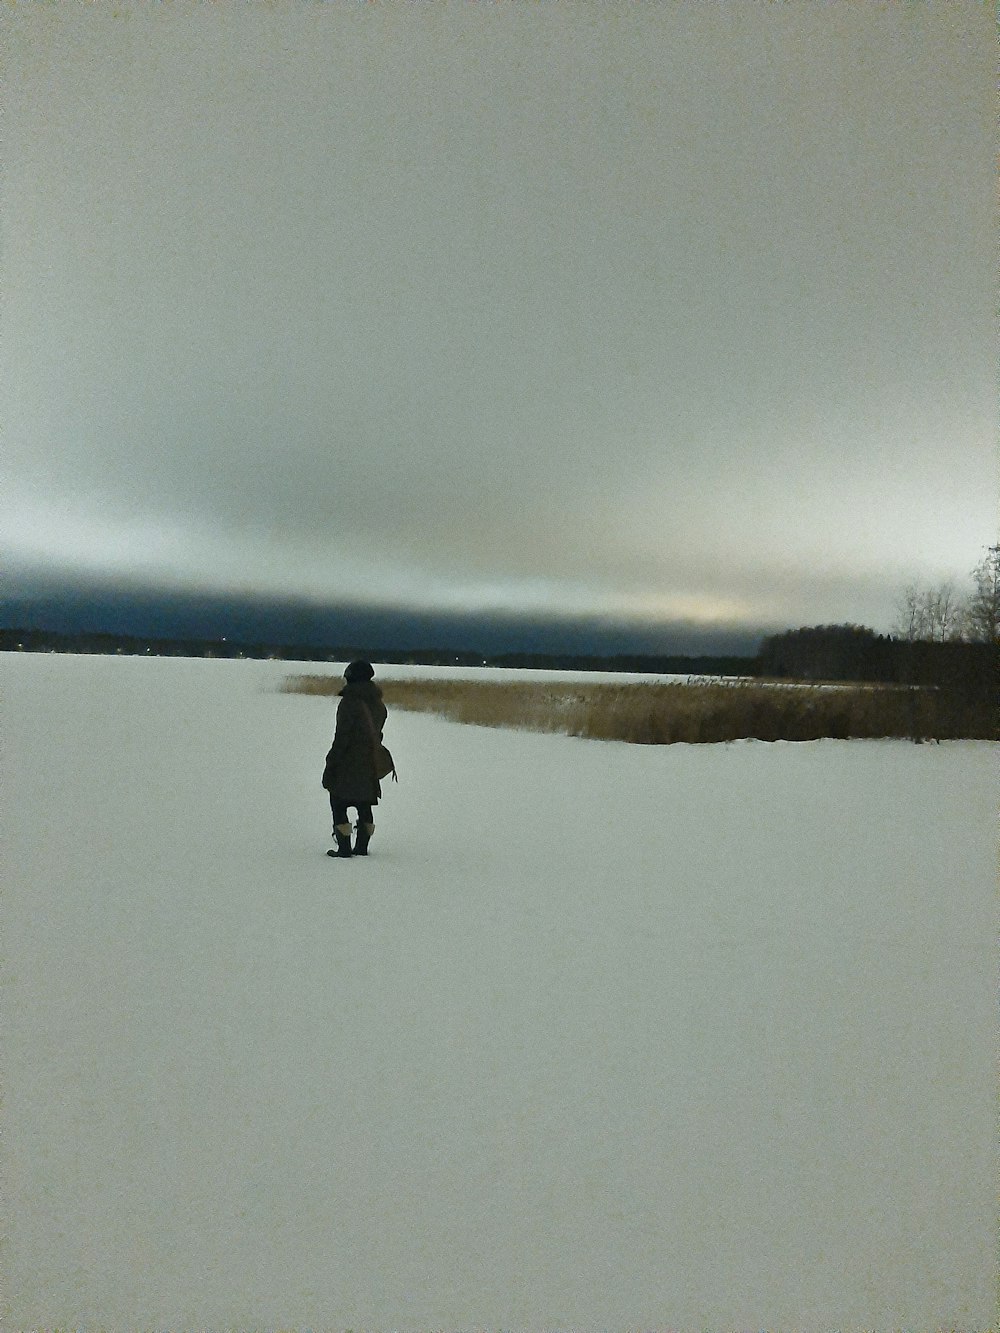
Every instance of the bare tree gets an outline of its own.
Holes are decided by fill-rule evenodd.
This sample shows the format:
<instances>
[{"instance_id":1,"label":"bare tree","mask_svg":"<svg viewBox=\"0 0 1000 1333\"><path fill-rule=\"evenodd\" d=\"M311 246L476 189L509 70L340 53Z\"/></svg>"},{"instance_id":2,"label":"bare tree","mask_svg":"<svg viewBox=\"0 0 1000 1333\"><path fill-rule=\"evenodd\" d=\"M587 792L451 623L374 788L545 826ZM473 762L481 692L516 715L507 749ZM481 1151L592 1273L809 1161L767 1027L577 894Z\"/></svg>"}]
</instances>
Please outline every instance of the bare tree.
<instances>
[{"instance_id":1,"label":"bare tree","mask_svg":"<svg viewBox=\"0 0 1000 1333\"><path fill-rule=\"evenodd\" d=\"M904 588L897 603L897 617L892 627L892 635L912 642L921 639L926 618L922 591L914 582Z\"/></svg>"},{"instance_id":2,"label":"bare tree","mask_svg":"<svg viewBox=\"0 0 1000 1333\"><path fill-rule=\"evenodd\" d=\"M967 611L953 584L948 581L935 586L926 587L913 583L905 588L897 605L897 619L892 631L895 636L912 641L943 641L962 637Z\"/></svg>"},{"instance_id":3,"label":"bare tree","mask_svg":"<svg viewBox=\"0 0 1000 1333\"><path fill-rule=\"evenodd\" d=\"M1000 642L1000 544L986 548L986 555L972 573L975 589L965 606L965 629L968 637L976 640L995 643Z\"/></svg>"},{"instance_id":4,"label":"bare tree","mask_svg":"<svg viewBox=\"0 0 1000 1333\"><path fill-rule=\"evenodd\" d=\"M945 582L930 590L930 603L931 639L935 641L944 641L962 638L965 615L965 604L951 582Z\"/></svg>"}]
</instances>

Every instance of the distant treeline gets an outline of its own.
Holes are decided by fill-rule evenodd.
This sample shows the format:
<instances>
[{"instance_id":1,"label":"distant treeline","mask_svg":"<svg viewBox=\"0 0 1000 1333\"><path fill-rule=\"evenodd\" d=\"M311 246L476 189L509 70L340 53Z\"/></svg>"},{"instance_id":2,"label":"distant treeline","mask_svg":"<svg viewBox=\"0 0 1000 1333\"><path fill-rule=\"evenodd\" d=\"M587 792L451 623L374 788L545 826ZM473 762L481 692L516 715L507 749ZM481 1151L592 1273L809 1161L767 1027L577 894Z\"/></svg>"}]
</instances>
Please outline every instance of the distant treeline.
<instances>
[{"instance_id":1,"label":"distant treeline","mask_svg":"<svg viewBox=\"0 0 1000 1333\"><path fill-rule=\"evenodd\" d=\"M104 655L243 658L314 661L327 659L327 651L299 645L281 646L242 643L238 641L194 639L166 639L99 632L66 633L41 629L0 629L0 651L53 652Z\"/></svg>"},{"instance_id":2,"label":"distant treeline","mask_svg":"<svg viewBox=\"0 0 1000 1333\"><path fill-rule=\"evenodd\" d=\"M567 670L665 675L756 677L808 681L844 681L929 686L947 689L986 702L1000 695L1000 646L995 642L915 641L883 635L860 625L838 625L800 628L765 638L756 657L729 655L700 656L633 654L593 655L514 652L487 654L447 648L396 649L363 644L334 645L249 643L227 640L163 639L105 633L66 633L37 629L0 629L0 650L67 653L263 659L305 662L342 663L362 656L377 663L448 666L489 666L516 669Z\"/></svg>"},{"instance_id":3,"label":"distant treeline","mask_svg":"<svg viewBox=\"0 0 1000 1333\"><path fill-rule=\"evenodd\" d=\"M911 640L882 635L861 625L804 627L764 639L757 660L757 673L770 678L815 681L847 681L929 686L957 691L968 697L997 698L1000 687L1000 643L984 642Z\"/></svg>"},{"instance_id":4,"label":"distant treeline","mask_svg":"<svg viewBox=\"0 0 1000 1333\"><path fill-rule=\"evenodd\" d=\"M339 663L362 657L378 663L447 666L490 666L514 669L540 669L657 674L708 675L751 675L756 661L749 656L615 655L542 654L517 652L493 654L445 648L397 649L360 644L329 646L253 643L226 640L164 639L104 633L66 633L37 629L0 629L0 651L18 651L274 660Z\"/></svg>"}]
</instances>

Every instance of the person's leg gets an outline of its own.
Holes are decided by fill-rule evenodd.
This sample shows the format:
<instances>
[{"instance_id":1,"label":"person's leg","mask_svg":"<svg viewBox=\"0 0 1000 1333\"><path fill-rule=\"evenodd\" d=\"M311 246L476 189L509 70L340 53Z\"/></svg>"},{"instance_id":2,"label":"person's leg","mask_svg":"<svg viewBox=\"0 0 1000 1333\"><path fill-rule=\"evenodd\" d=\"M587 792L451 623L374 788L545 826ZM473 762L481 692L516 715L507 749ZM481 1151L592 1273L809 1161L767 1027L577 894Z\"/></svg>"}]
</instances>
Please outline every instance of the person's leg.
<instances>
[{"instance_id":1,"label":"person's leg","mask_svg":"<svg viewBox=\"0 0 1000 1333\"><path fill-rule=\"evenodd\" d=\"M360 804L356 806L358 819L354 851L355 855L367 855L369 842L374 831L373 813L371 804Z\"/></svg>"},{"instance_id":2,"label":"person's leg","mask_svg":"<svg viewBox=\"0 0 1000 1333\"><path fill-rule=\"evenodd\" d=\"M352 855L350 840L351 829L347 803L335 800L331 794L331 807L334 827L333 831L337 844L337 851L329 854L347 858Z\"/></svg>"}]
</instances>

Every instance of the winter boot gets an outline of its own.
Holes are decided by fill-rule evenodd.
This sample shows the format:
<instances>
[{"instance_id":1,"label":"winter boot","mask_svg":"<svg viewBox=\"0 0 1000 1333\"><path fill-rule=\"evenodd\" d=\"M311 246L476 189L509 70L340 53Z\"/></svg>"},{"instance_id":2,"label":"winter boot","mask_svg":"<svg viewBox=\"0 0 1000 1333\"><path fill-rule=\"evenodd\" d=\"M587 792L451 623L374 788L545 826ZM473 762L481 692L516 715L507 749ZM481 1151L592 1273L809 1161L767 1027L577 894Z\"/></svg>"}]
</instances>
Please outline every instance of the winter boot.
<instances>
[{"instance_id":1,"label":"winter boot","mask_svg":"<svg viewBox=\"0 0 1000 1333\"><path fill-rule=\"evenodd\" d=\"M333 857L348 858L352 856L351 841L350 842L351 828L350 824L339 824L334 826L334 834L337 844L336 849L329 849L327 854Z\"/></svg>"},{"instance_id":2,"label":"winter boot","mask_svg":"<svg viewBox=\"0 0 1000 1333\"><path fill-rule=\"evenodd\" d=\"M359 821L356 827L356 835L354 847L354 855L365 856L368 854L368 846L375 829L374 823L363 822Z\"/></svg>"}]
</instances>

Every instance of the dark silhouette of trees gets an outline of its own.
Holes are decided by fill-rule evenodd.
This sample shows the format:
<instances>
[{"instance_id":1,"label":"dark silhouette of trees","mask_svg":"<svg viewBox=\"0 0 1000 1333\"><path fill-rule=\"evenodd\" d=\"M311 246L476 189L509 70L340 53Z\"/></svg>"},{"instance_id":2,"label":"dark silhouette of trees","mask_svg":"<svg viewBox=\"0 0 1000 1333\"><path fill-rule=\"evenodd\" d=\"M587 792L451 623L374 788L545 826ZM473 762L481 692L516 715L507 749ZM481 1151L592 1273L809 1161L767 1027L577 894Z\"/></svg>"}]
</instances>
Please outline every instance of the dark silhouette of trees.
<instances>
[{"instance_id":1,"label":"dark silhouette of trees","mask_svg":"<svg viewBox=\"0 0 1000 1333\"><path fill-rule=\"evenodd\" d=\"M887 679L891 670L892 640L865 626L842 624L800 628L767 638L763 641L758 657L759 674L773 677L817 681L875 681Z\"/></svg>"},{"instance_id":2,"label":"dark silhouette of trees","mask_svg":"<svg viewBox=\"0 0 1000 1333\"><path fill-rule=\"evenodd\" d=\"M806 627L770 637L763 642L758 659L759 675L803 681L857 682L904 687L912 713L911 730L915 740L935 733L935 728L944 728L947 735L995 735L1000 718L1000 642L990 641L907 639L884 636L859 625ZM928 722L931 706L937 722Z\"/></svg>"}]
</instances>

